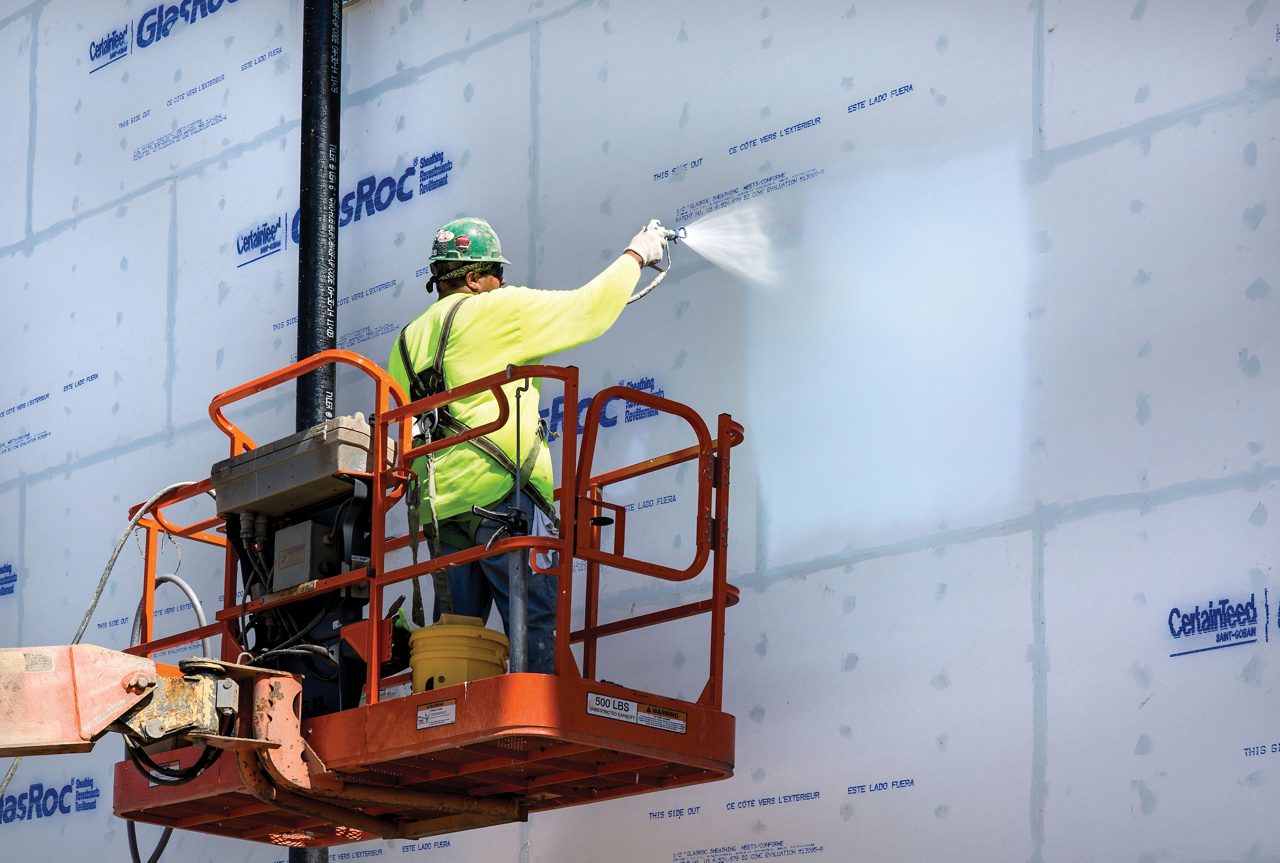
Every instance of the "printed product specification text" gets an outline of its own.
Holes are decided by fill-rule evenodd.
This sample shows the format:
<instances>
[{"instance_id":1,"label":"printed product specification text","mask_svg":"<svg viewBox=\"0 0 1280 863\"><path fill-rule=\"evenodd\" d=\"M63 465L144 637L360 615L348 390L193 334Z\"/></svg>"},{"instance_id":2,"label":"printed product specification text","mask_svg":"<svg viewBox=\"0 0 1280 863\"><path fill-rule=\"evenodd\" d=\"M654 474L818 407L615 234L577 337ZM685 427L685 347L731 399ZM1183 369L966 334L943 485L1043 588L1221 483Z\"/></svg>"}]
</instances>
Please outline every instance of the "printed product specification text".
<instances>
[{"instance_id":1,"label":"printed product specification text","mask_svg":"<svg viewBox=\"0 0 1280 863\"><path fill-rule=\"evenodd\" d=\"M911 778L889 780L888 782L883 780L872 783L847 786L847 795L877 792L915 787L915 780Z\"/></svg>"},{"instance_id":2,"label":"printed product specification text","mask_svg":"<svg viewBox=\"0 0 1280 863\"><path fill-rule=\"evenodd\" d=\"M847 106L847 113L851 114L860 111L873 107L890 99L908 94L913 92L913 86L909 83L891 90L880 93Z\"/></svg>"},{"instance_id":3,"label":"printed product specification text","mask_svg":"<svg viewBox=\"0 0 1280 863\"><path fill-rule=\"evenodd\" d=\"M743 863L747 861L767 860L821 853L825 848L815 843L789 843L785 840L772 840L770 841L745 843L740 845L730 844L675 852L672 856L672 863Z\"/></svg>"}]
</instances>

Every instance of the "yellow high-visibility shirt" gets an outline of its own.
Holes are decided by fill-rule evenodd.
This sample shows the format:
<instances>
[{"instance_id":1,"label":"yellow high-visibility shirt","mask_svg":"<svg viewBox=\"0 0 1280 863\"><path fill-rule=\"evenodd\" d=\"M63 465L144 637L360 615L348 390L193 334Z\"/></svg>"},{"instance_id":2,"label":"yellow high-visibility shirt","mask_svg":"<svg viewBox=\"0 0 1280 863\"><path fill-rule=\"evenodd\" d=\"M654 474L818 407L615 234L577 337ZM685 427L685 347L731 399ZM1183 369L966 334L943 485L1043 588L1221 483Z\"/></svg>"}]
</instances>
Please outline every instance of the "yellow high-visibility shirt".
<instances>
[{"instance_id":1,"label":"yellow high-visibility shirt","mask_svg":"<svg viewBox=\"0 0 1280 863\"><path fill-rule=\"evenodd\" d=\"M508 365L539 364L544 356L585 343L603 334L618 318L639 278L640 266L631 256L624 254L587 284L573 291L541 290L510 286L465 298L458 293L437 301L406 327L405 340L415 372L431 367L446 313L454 304L463 303L451 325L443 366L447 389L505 370ZM438 520L469 512L472 505L487 506L497 503L513 489L514 478L479 449L466 443L444 449L435 455L436 495L434 503ZM521 395L519 421L521 452L516 452L516 390L523 382L517 380L503 386L511 412L509 421L499 430L486 436L519 467L527 460L531 446L540 448L530 481L548 501L552 497L554 482L550 452L538 435L540 379L532 381L532 388ZM454 401L450 408L452 415L472 429L496 419L499 405L488 391ZM389 374L409 392L409 377L397 343L388 362ZM424 458L414 465L427 495ZM422 506L422 523L430 523L430 507Z\"/></svg>"}]
</instances>

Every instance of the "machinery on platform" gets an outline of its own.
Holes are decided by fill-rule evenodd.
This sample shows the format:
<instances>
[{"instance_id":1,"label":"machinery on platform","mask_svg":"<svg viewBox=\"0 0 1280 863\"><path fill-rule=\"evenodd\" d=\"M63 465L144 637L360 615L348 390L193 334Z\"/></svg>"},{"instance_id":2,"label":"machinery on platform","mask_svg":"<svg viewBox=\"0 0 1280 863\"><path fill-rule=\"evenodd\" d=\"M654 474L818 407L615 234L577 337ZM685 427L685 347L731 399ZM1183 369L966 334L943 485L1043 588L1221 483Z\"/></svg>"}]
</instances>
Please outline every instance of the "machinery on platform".
<instances>
[{"instance_id":1,"label":"machinery on platform","mask_svg":"<svg viewBox=\"0 0 1280 863\"><path fill-rule=\"evenodd\" d=\"M392 566L391 555L417 541L390 512L407 493L413 460L501 428L512 411L503 385L536 378L561 382L567 405L579 404L576 368L519 366L415 403L377 365L355 354L330 349L220 395L210 403L210 417L230 437L230 457L214 466L210 478L170 492L130 512L145 540L139 644L122 653L91 645L0 649L0 756L88 751L108 730L123 734L129 758L115 766L115 814L162 826L297 847L323 846L374 838L414 838L525 819L533 812L719 779L733 774L735 720L722 710L725 609L738 601L726 573L730 449L744 439L742 427L722 413L713 436L694 410L649 392L611 386L590 399L580 439L576 422L566 423L561 443L560 537L516 536L410 565ZM465 681L430 675L432 688L388 698L384 692L407 689L405 633L384 600L393 587L452 565L500 553L535 556L558 581L557 675L510 673ZM669 698L597 679L598 640L698 614L711 621L707 680L696 702ZM341 417L260 447L222 413L228 405L333 363L352 365L370 378L376 395L371 417ZM626 508L604 498L613 484L686 463L696 466L696 544L690 566L677 570L627 555ZM152 636L160 539L166 535L224 551L223 601L211 623L161 638ZM691 447L594 475L593 456L604 407L616 398L683 419L697 440ZM602 623L598 613L601 566L671 581L688 581L709 570L709 596L664 611ZM413 418L466 396L489 391L499 404L495 421L456 436L414 444ZM202 639L218 639L218 656L187 660L174 667L151 658L160 652ZM173 524L167 509L208 493L217 500L217 514L191 524ZM585 561L584 626L570 629L574 561Z\"/></svg>"}]
</instances>

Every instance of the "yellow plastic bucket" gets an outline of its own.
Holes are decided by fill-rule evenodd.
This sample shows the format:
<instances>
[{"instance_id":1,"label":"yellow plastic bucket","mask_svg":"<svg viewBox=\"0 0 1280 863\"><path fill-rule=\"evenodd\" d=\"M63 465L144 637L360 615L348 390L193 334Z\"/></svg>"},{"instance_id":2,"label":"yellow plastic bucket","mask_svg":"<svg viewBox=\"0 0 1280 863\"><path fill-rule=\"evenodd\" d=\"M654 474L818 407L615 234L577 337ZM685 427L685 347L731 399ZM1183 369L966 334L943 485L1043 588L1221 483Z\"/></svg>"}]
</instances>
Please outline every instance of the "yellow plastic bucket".
<instances>
[{"instance_id":1,"label":"yellow plastic bucket","mask_svg":"<svg viewBox=\"0 0 1280 863\"><path fill-rule=\"evenodd\" d=\"M412 689L414 693L503 674L509 650L508 639L504 634L485 628L483 621L475 617L445 614L433 625L414 630L410 638L410 665L412 676Z\"/></svg>"}]
</instances>

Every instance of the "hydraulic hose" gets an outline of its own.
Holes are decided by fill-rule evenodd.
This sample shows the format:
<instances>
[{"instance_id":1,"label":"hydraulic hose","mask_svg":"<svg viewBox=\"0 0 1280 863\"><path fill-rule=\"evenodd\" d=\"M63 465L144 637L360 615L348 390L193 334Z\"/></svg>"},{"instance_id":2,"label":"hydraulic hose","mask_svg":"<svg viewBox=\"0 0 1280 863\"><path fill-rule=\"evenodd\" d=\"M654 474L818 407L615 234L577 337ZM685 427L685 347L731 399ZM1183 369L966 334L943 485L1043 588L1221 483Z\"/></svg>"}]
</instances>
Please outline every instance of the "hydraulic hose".
<instances>
[{"instance_id":1,"label":"hydraulic hose","mask_svg":"<svg viewBox=\"0 0 1280 863\"><path fill-rule=\"evenodd\" d=\"M112 570L123 547L137 525L156 503L160 499L171 492L194 484L191 480L172 484L157 492L139 508L120 537L100 578L92 599L78 630L71 643L78 644L87 628L98 603L104 591Z\"/></svg>"},{"instance_id":2,"label":"hydraulic hose","mask_svg":"<svg viewBox=\"0 0 1280 863\"><path fill-rule=\"evenodd\" d=\"M174 491L195 484L189 480L169 485L154 494L139 508L122 533L109 558L97 585L83 619L71 643L79 644L103 594L114 566L127 540L141 520L162 497ZM191 600L202 627L205 622L202 607L189 586L175 575L164 575L157 578L157 583L164 579L178 585ZM148 863L158 863L172 833L172 828L166 828L156 848L148 858ZM134 822L127 820L127 830L130 850L134 863L142 863L137 848ZM4 793L17 771L22 761L21 757L14 759L0 785L0 796ZM140 615L135 615L134 635L131 641L135 643L140 634ZM204 645L206 655L209 650L208 642L205 638Z\"/></svg>"},{"instance_id":3,"label":"hydraulic hose","mask_svg":"<svg viewBox=\"0 0 1280 863\"><path fill-rule=\"evenodd\" d=\"M165 583L170 583L176 586L185 594L192 606L199 625L202 629L208 622L200 600L189 584L174 573L169 573L156 576L156 586ZM140 600L135 616L131 639L131 646L138 645L141 632L141 616L143 612L144 601ZM206 657L212 656L210 640L206 637L201 639L202 655Z\"/></svg>"},{"instance_id":4,"label":"hydraulic hose","mask_svg":"<svg viewBox=\"0 0 1280 863\"><path fill-rule=\"evenodd\" d=\"M140 507L128 524L116 544L100 578L84 617L71 643L78 644L81 640L104 591L112 570L122 549L139 522L161 498L172 491L192 485L192 481L173 483L157 492ZM0 784L0 796L7 789L23 759L19 757L14 759Z\"/></svg>"},{"instance_id":5,"label":"hydraulic hose","mask_svg":"<svg viewBox=\"0 0 1280 863\"><path fill-rule=\"evenodd\" d=\"M165 827L154 850L148 858L146 863L158 863L158 862L170 839L173 832L173 827ZM141 863L141 857L138 849L135 822L129 820L127 824L127 835L130 852L133 863Z\"/></svg>"},{"instance_id":6,"label":"hydraulic hose","mask_svg":"<svg viewBox=\"0 0 1280 863\"><path fill-rule=\"evenodd\" d=\"M188 598L200 627L206 626L207 620L202 604L195 592L187 582L172 572L156 576L156 585L171 583L178 587ZM132 863L142 863L138 846L136 824L133 820L126 820L126 830ZM173 827L165 827L155 848L148 858L146 863L158 863L173 833ZM144 600L140 600L135 616L131 639L131 646L138 644L141 634L141 617L143 612ZM203 656L211 656L211 646L208 637L201 639Z\"/></svg>"}]
</instances>

